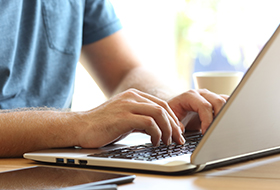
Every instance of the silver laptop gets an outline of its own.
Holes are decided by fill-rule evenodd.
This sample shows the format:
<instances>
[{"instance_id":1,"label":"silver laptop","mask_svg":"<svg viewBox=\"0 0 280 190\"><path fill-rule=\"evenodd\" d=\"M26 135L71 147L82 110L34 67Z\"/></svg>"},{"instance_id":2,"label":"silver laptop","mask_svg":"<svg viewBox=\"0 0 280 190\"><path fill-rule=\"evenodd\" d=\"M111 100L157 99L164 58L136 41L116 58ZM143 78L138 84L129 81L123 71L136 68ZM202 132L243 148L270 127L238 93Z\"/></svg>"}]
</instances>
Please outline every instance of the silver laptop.
<instances>
[{"instance_id":1,"label":"silver laptop","mask_svg":"<svg viewBox=\"0 0 280 190\"><path fill-rule=\"evenodd\" d=\"M280 24L274 33L257 57L227 102L214 120L204 136L198 133L194 134L186 134L186 144L180 147L174 143L168 146L162 144L159 148L152 147L150 143L135 145L131 147L129 143L124 145L119 143L99 149L83 149L79 148L57 149L53 149L34 152L24 154L24 158L42 162L62 164L89 166L95 166L120 168L166 172L199 171L206 168L215 167L222 165L266 155L273 153L280 152L280 64Z\"/></svg>"}]
</instances>

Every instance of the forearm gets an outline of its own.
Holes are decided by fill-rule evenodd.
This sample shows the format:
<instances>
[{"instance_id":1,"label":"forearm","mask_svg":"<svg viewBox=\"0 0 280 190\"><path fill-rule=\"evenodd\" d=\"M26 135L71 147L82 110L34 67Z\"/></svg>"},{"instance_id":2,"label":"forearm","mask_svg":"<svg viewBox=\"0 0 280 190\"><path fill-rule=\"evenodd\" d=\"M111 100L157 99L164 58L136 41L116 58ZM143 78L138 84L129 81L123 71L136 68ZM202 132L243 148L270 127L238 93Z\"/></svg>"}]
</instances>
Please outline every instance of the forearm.
<instances>
[{"instance_id":1,"label":"forearm","mask_svg":"<svg viewBox=\"0 0 280 190\"><path fill-rule=\"evenodd\" d=\"M9 157L22 156L23 153L30 151L38 150L48 148L65 147L77 145L75 141L77 133L74 126L78 124L77 113L70 112L54 111L50 111L20 111L4 113L0 113L0 132L1 130L0 139L0 157Z\"/></svg>"},{"instance_id":2,"label":"forearm","mask_svg":"<svg viewBox=\"0 0 280 190\"><path fill-rule=\"evenodd\" d=\"M169 86L165 84L164 83L161 79L157 77L152 73L146 69L142 67L137 67L129 72L119 85L117 89L115 90L114 94L116 94L130 88L134 88L144 92L148 93L166 101L179 94L180 93L179 89L176 89Z\"/></svg>"},{"instance_id":3,"label":"forearm","mask_svg":"<svg viewBox=\"0 0 280 190\"><path fill-rule=\"evenodd\" d=\"M125 38L121 31L116 33L97 42L87 45L83 46L81 60L82 63L97 83L104 93L108 98L114 95L124 91L130 88L135 88L139 90L156 96L162 99L167 100L174 96L176 94L172 88L172 90L159 79L152 73L142 67L141 61L134 52L130 45Z\"/></svg>"}]
</instances>

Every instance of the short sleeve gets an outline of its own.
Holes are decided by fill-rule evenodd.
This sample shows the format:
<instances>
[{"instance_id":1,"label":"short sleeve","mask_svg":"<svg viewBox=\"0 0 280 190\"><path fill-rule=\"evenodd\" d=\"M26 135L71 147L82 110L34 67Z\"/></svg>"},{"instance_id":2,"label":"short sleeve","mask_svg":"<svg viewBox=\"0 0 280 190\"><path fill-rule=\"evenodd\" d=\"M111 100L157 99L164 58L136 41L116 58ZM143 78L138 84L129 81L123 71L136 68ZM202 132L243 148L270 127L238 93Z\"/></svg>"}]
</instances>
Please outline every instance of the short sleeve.
<instances>
[{"instance_id":1,"label":"short sleeve","mask_svg":"<svg viewBox=\"0 0 280 190\"><path fill-rule=\"evenodd\" d=\"M109 0L86 0L85 7L84 17L83 32L83 45L89 44L99 40L112 34L116 32L122 28L120 21L115 12L113 6Z\"/></svg>"}]
</instances>

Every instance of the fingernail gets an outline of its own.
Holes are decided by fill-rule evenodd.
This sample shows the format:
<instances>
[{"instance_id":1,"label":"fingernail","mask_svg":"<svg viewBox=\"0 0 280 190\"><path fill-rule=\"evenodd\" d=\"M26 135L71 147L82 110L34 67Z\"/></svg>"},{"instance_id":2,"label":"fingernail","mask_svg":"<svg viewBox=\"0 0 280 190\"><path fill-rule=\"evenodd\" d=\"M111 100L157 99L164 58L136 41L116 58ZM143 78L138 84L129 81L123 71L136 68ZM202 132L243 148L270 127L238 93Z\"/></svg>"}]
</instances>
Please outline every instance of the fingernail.
<instances>
[{"instance_id":1,"label":"fingernail","mask_svg":"<svg viewBox=\"0 0 280 190\"><path fill-rule=\"evenodd\" d=\"M170 145L172 143L172 139L171 136L168 140L167 145Z\"/></svg>"},{"instance_id":2,"label":"fingernail","mask_svg":"<svg viewBox=\"0 0 280 190\"><path fill-rule=\"evenodd\" d=\"M180 126L178 126L179 130L180 130L180 134L184 133L183 132Z\"/></svg>"},{"instance_id":3,"label":"fingernail","mask_svg":"<svg viewBox=\"0 0 280 190\"><path fill-rule=\"evenodd\" d=\"M180 139L180 143L183 144L185 143L185 140L183 136L181 134Z\"/></svg>"},{"instance_id":4,"label":"fingernail","mask_svg":"<svg viewBox=\"0 0 280 190\"><path fill-rule=\"evenodd\" d=\"M181 134L184 133L185 129L184 127L181 127L181 125L178 125L178 127L180 130Z\"/></svg>"},{"instance_id":5,"label":"fingernail","mask_svg":"<svg viewBox=\"0 0 280 190\"><path fill-rule=\"evenodd\" d=\"M185 133L185 129L180 128L181 134L184 134Z\"/></svg>"},{"instance_id":6,"label":"fingernail","mask_svg":"<svg viewBox=\"0 0 280 190\"><path fill-rule=\"evenodd\" d=\"M204 134L205 132L205 130L201 129L201 133Z\"/></svg>"},{"instance_id":7,"label":"fingernail","mask_svg":"<svg viewBox=\"0 0 280 190\"><path fill-rule=\"evenodd\" d=\"M156 145L156 147L159 147L160 145L160 141L158 141Z\"/></svg>"}]
</instances>

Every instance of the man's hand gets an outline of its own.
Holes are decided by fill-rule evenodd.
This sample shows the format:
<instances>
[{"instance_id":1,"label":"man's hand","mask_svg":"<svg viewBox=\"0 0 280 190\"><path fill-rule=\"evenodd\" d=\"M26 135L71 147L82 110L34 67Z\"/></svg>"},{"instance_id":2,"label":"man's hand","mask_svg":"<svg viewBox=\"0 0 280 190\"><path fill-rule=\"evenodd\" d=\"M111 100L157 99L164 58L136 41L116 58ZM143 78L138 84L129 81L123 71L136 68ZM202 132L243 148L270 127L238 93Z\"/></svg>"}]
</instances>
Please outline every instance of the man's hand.
<instances>
[{"instance_id":1,"label":"man's hand","mask_svg":"<svg viewBox=\"0 0 280 190\"><path fill-rule=\"evenodd\" d=\"M189 122L193 124L194 128L198 126L194 124L200 123L201 119L201 127L203 134L226 101L227 96L217 95L207 90L191 90L180 95L170 100L168 103L160 99L153 96L134 89L130 89L115 96L100 106L95 109L88 111L83 119L87 124L86 127L82 128L79 137L79 145L85 148L89 148L100 147L120 139L132 132L142 132L151 136L151 140L154 146L158 146L161 138L165 144L169 144L173 141L179 144L183 144L184 140L182 136L182 130L184 130L180 121L186 116L195 112L199 114L200 121L196 115L191 115Z\"/></svg>"},{"instance_id":2,"label":"man's hand","mask_svg":"<svg viewBox=\"0 0 280 190\"><path fill-rule=\"evenodd\" d=\"M115 96L100 106L87 112L83 118L83 121L87 123L86 127L81 128L81 133L79 137L79 145L82 147L89 148L100 147L120 139L132 132L142 132L151 136L151 140L154 146L159 145L161 139L166 144L170 144L173 139L176 143L181 144L185 142L181 134L180 123L176 116L165 101L135 89L130 89Z\"/></svg>"},{"instance_id":3,"label":"man's hand","mask_svg":"<svg viewBox=\"0 0 280 190\"><path fill-rule=\"evenodd\" d=\"M213 119L218 113L225 103L228 98L228 95L218 95L209 91L205 89L198 90L190 90L168 101L170 107L180 121L187 117L187 123L186 130L201 130L203 135L207 129L213 120ZM181 124L181 128L186 127Z\"/></svg>"}]
</instances>

